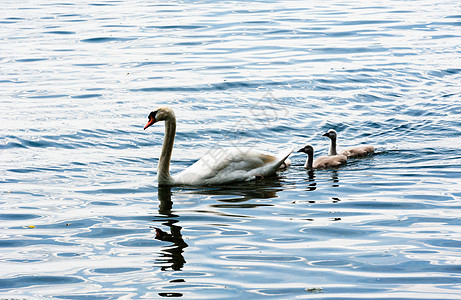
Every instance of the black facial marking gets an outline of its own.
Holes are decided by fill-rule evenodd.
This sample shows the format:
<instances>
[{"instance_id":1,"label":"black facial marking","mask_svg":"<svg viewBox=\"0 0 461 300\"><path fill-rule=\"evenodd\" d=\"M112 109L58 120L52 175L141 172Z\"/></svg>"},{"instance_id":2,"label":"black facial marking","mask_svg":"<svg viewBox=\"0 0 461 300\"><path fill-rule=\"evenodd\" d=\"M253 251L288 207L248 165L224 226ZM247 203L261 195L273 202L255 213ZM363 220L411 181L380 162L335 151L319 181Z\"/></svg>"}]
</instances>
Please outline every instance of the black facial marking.
<instances>
[{"instance_id":1,"label":"black facial marking","mask_svg":"<svg viewBox=\"0 0 461 300\"><path fill-rule=\"evenodd\" d=\"M307 154L312 153L313 153L313 147L309 145L306 146L298 150L298 152L302 152Z\"/></svg>"},{"instance_id":2,"label":"black facial marking","mask_svg":"<svg viewBox=\"0 0 461 300\"><path fill-rule=\"evenodd\" d=\"M155 117L157 113L157 111L153 111L149 114L148 118L149 120L154 119L155 119Z\"/></svg>"}]
</instances>

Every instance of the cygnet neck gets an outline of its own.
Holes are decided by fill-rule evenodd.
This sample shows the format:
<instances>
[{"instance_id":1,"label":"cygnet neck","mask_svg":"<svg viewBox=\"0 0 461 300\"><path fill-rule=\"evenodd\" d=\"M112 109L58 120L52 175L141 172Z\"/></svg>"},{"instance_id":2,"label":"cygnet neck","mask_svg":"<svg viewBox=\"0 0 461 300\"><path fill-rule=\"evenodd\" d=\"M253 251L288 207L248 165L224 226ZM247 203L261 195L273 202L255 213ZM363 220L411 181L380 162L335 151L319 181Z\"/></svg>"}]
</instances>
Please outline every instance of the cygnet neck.
<instances>
[{"instance_id":1,"label":"cygnet neck","mask_svg":"<svg viewBox=\"0 0 461 300\"><path fill-rule=\"evenodd\" d=\"M313 169L314 152L313 150L306 153L307 154L307 158L305 164L304 163L304 168L309 170Z\"/></svg>"},{"instance_id":2,"label":"cygnet neck","mask_svg":"<svg viewBox=\"0 0 461 300\"><path fill-rule=\"evenodd\" d=\"M336 136L332 136L331 138L330 136L331 141L329 151L329 155L332 156L337 155L337 138Z\"/></svg>"}]
</instances>

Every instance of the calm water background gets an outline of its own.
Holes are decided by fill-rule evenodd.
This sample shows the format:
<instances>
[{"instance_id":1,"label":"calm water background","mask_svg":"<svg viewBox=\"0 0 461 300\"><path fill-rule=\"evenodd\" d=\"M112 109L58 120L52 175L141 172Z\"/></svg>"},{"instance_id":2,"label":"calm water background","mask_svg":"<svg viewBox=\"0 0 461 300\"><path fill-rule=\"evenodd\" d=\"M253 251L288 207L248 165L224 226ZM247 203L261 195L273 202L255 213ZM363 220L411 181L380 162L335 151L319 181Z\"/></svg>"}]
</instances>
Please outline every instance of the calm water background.
<instances>
[{"instance_id":1,"label":"calm water background","mask_svg":"<svg viewBox=\"0 0 461 300\"><path fill-rule=\"evenodd\" d=\"M461 9L457 1L309 1L173 1L5 1L0 12L0 194L0 294L4 298L52 297L61 299L152 298L173 297L196 298L306 298L459 299L461 295L461 97ZM370 142L379 148L376 156L352 161L342 169L309 173L303 169L304 155L292 155L293 166L279 178L224 187L157 189L156 169L163 136L163 123L143 131L149 111L164 104L174 107L179 122L172 164L173 173L183 169L211 149L245 145L276 152L288 146L314 145L318 154L326 154L328 142L320 134L335 127L344 146Z\"/></svg>"}]
</instances>

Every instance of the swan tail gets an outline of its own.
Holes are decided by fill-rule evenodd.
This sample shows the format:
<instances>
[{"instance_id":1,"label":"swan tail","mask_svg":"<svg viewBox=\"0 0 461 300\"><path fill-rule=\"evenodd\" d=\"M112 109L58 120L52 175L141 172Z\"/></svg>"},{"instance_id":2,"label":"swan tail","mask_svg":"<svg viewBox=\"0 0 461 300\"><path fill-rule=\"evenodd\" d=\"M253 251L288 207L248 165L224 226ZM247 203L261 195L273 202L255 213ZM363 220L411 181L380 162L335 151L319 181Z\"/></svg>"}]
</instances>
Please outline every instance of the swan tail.
<instances>
[{"instance_id":1,"label":"swan tail","mask_svg":"<svg viewBox=\"0 0 461 300\"><path fill-rule=\"evenodd\" d=\"M276 167L277 169L281 168L282 164L283 166L284 164L286 169L290 164L291 166L291 162L288 158L294 150L294 148L289 148L284 150L277 155L277 162Z\"/></svg>"}]
</instances>

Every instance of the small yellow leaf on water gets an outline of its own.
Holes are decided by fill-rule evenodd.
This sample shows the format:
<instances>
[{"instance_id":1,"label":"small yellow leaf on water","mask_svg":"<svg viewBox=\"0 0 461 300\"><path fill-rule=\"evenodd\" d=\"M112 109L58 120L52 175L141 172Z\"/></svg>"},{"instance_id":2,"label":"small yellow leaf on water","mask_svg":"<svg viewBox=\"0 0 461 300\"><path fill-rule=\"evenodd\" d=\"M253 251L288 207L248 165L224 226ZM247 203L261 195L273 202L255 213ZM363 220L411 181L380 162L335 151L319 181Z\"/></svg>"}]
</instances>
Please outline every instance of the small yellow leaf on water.
<instances>
[{"instance_id":1,"label":"small yellow leaf on water","mask_svg":"<svg viewBox=\"0 0 461 300\"><path fill-rule=\"evenodd\" d=\"M28 228L32 228L30 229L37 228L33 225L29 225Z\"/></svg>"}]
</instances>

